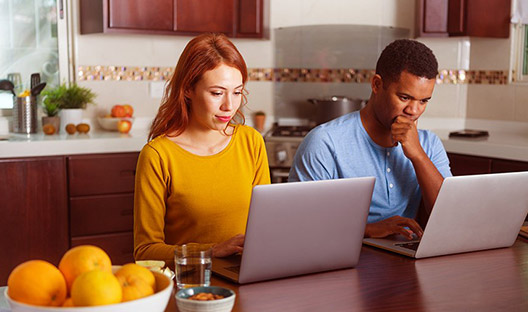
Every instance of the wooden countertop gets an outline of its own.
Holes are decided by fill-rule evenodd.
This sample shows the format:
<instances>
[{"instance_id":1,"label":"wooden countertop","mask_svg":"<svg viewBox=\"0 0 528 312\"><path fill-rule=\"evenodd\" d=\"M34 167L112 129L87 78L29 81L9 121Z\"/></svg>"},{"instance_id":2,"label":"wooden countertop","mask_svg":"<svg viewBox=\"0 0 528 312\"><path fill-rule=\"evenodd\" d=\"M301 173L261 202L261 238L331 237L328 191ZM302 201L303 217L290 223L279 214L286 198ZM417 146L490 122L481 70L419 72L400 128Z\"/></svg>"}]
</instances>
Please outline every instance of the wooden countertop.
<instances>
[{"instance_id":1,"label":"wooden countertop","mask_svg":"<svg viewBox=\"0 0 528 312\"><path fill-rule=\"evenodd\" d=\"M342 270L239 286L214 277L211 284L233 289L237 294L234 311L528 311L528 240L519 237L512 248L506 248L416 260L366 246L363 247L359 263L355 269ZM172 297L166 311L177 311L175 301Z\"/></svg>"}]
</instances>

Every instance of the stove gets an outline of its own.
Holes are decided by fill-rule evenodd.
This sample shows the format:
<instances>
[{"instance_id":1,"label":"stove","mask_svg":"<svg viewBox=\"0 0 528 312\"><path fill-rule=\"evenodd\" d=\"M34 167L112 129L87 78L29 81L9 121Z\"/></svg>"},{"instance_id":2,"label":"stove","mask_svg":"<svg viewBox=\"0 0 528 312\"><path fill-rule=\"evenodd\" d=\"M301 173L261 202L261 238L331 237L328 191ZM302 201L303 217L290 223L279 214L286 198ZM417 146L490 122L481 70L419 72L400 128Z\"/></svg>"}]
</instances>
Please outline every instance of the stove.
<instances>
[{"instance_id":1,"label":"stove","mask_svg":"<svg viewBox=\"0 0 528 312\"><path fill-rule=\"evenodd\" d=\"M284 125L274 124L273 128L264 136L270 169L272 183L287 182L289 171L293 161L293 159L298 148L304 138L313 127L312 125Z\"/></svg>"}]
</instances>

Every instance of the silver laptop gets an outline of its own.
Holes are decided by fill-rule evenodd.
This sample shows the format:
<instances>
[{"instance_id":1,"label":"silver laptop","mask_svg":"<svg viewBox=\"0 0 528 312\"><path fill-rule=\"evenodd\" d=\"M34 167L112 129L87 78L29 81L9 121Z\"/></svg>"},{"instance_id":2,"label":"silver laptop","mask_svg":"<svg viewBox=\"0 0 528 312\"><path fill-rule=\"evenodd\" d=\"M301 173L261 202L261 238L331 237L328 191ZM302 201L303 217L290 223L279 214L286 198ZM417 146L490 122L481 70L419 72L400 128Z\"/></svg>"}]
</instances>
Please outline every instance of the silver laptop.
<instances>
[{"instance_id":1,"label":"silver laptop","mask_svg":"<svg viewBox=\"0 0 528 312\"><path fill-rule=\"evenodd\" d=\"M516 238L528 212L528 172L489 174L465 176L449 177L444 180L421 240L409 241L399 235L395 237L383 239L367 238L363 240L365 244L396 252L410 257L421 258L459 253L512 246Z\"/></svg>"},{"instance_id":2,"label":"silver laptop","mask_svg":"<svg viewBox=\"0 0 528 312\"><path fill-rule=\"evenodd\" d=\"M245 236L244 250L242 255L223 258L213 258L213 273L240 284L324 271L353 267L358 263L368 213L375 181L374 177L344 179L262 185L253 188Z\"/></svg>"}]
</instances>

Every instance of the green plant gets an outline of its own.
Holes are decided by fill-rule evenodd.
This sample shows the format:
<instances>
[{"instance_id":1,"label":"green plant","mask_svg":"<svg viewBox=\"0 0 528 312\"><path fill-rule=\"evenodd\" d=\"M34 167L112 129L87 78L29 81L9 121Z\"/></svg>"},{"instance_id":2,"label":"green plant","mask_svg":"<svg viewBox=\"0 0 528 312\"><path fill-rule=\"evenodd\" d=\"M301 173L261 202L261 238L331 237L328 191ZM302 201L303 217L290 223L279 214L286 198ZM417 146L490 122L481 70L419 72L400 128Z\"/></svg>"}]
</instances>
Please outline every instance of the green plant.
<instances>
[{"instance_id":1,"label":"green plant","mask_svg":"<svg viewBox=\"0 0 528 312\"><path fill-rule=\"evenodd\" d=\"M72 84L68 86L64 84L53 89L45 91L42 93L45 97L43 101L43 104L47 112L47 107L57 107L58 109L77 108L85 109L88 103L93 103L96 96L90 89L78 86L77 84Z\"/></svg>"},{"instance_id":2,"label":"green plant","mask_svg":"<svg viewBox=\"0 0 528 312\"><path fill-rule=\"evenodd\" d=\"M56 98L50 97L48 96L43 99L42 104L45 114L50 117L56 116L59 113L60 109L60 103Z\"/></svg>"}]
</instances>

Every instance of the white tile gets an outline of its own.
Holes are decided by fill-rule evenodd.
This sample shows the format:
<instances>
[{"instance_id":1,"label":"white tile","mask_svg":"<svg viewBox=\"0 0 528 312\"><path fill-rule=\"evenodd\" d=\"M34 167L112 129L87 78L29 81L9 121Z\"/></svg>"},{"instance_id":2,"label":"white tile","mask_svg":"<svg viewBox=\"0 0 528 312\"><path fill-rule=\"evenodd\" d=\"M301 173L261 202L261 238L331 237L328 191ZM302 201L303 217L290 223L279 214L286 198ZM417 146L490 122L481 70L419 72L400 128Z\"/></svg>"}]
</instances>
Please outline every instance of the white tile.
<instances>
[{"instance_id":1,"label":"white tile","mask_svg":"<svg viewBox=\"0 0 528 312\"><path fill-rule=\"evenodd\" d=\"M514 87L513 85L481 85L475 84L468 87L468 96L467 119L511 120L515 120Z\"/></svg>"}]
</instances>

